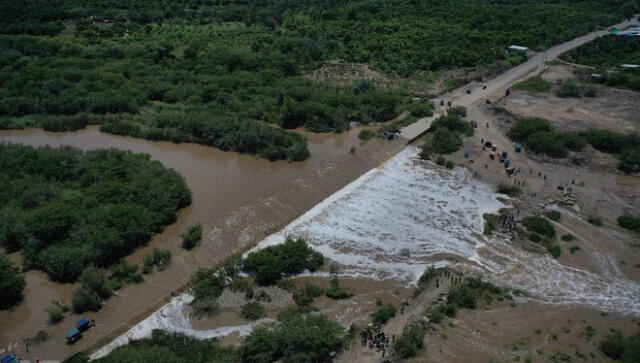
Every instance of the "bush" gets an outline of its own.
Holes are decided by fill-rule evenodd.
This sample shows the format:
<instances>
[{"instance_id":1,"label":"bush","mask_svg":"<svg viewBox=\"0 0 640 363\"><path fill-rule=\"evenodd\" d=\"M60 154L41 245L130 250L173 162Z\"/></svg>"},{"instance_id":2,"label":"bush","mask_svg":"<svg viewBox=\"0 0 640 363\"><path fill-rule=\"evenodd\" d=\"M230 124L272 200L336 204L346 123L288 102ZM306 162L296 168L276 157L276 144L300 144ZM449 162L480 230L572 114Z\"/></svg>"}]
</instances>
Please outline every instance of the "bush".
<instances>
[{"instance_id":1,"label":"bush","mask_svg":"<svg viewBox=\"0 0 640 363\"><path fill-rule=\"evenodd\" d=\"M271 246L255 252L250 253L243 262L242 269L247 273L253 274L257 284L263 286L275 284L284 276L288 276L301 273L305 270L315 271L323 265L324 261L322 254L314 251L308 246L304 239L287 237L286 241L282 244Z\"/></svg>"},{"instance_id":2,"label":"bush","mask_svg":"<svg viewBox=\"0 0 640 363\"><path fill-rule=\"evenodd\" d=\"M566 132L558 135L558 137L562 142L567 149L574 151L580 151L586 146L586 142L582 136L578 133L574 132Z\"/></svg>"},{"instance_id":3,"label":"bush","mask_svg":"<svg viewBox=\"0 0 640 363\"><path fill-rule=\"evenodd\" d=\"M631 363L640 361L640 333L637 333L624 337L620 331L615 331L600 342L600 350L608 357L615 360L620 360L624 363Z\"/></svg>"},{"instance_id":4,"label":"bush","mask_svg":"<svg viewBox=\"0 0 640 363\"><path fill-rule=\"evenodd\" d=\"M443 154L450 154L455 152L459 150L462 145L462 141L459 136L455 133L445 128L439 128L434 132L431 146L434 153Z\"/></svg>"},{"instance_id":5,"label":"bush","mask_svg":"<svg viewBox=\"0 0 640 363\"><path fill-rule=\"evenodd\" d=\"M337 276L333 276L330 281L330 286L326 292L326 296L332 299L348 299L354 295L347 289L340 287L338 278Z\"/></svg>"},{"instance_id":6,"label":"bush","mask_svg":"<svg viewBox=\"0 0 640 363\"><path fill-rule=\"evenodd\" d=\"M182 249L190 250L197 246L197 244L201 241L203 229L201 225L197 224L189 229L187 232L181 235L182 239Z\"/></svg>"},{"instance_id":7,"label":"bush","mask_svg":"<svg viewBox=\"0 0 640 363\"><path fill-rule=\"evenodd\" d=\"M554 238L556 233L553 226L548 220L543 217L539 215L531 216L523 218L523 223L525 227L529 230L550 238Z\"/></svg>"},{"instance_id":8,"label":"bush","mask_svg":"<svg viewBox=\"0 0 640 363\"><path fill-rule=\"evenodd\" d=\"M632 216L624 215L619 217L618 217L617 221L620 227L639 233L640 233L640 218Z\"/></svg>"},{"instance_id":9,"label":"bush","mask_svg":"<svg viewBox=\"0 0 640 363\"><path fill-rule=\"evenodd\" d=\"M545 246L548 252L556 259L560 257L562 250L562 248L558 245L553 244L549 241Z\"/></svg>"},{"instance_id":10,"label":"bush","mask_svg":"<svg viewBox=\"0 0 640 363\"><path fill-rule=\"evenodd\" d=\"M459 118L463 118L467 116L467 111L465 107L463 106L454 106L450 108L447 113L449 115L455 116Z\"/></svg>"},{"instance_id":11,"label":"bush","mask_svg":"<svg viewBox=\"0 0 640 363\"><path fill-rule=\"evenodd\" d=\"M581 250L582 249L578 246L573 246L571 247L570 248L570 252L571 254L575 254L577 252Z\"/></svg>"},{"instance_id":12,"label":"bush","mask_svg":"<svg viewBox=\"0 0 640 363\"><path fill-rule=\"evenodd\" d=\"M269 362L281 361L286 363L303 362L329 362L343 347L344 330L340 325L327 319L324 315L320 314L304 312L297 310L288 310L279 314L277 323L264 327L257 328L245 339L245 343L242 349L242 361L250 363Z\"/></svg>"},{"instance_id":13,"label":"bush","mask_svg":"<svg viewBox=\"0 0 640 363\"><path fill-rule=\"evenodd\" d=\"M634 136L626 135L603 129L595 129L597 130L592 130L582 133L587 142L600 151L610 153L619 153L629 148L634 142Z\"/></svg>"},{"instance_id":14,"label":"bush","mask_svg":"<svg viewBox=\"0 0 640 363\"><path fill-rule=\"evenodd\" d=\"M575 81L571 80L565 80L555 92L556 96L561 97L581 97L582 93L582 89Z\"/></svg>"},{"instance_id":15,"label":"bush","mask_svg":"<svg viewBox=\"0 0 640 363\"><path fill-rule=\"evenodd\" d=\"M155 247L152 252L144 256L143 261L142 273L146 274L150 273L155 266L159 272L160 271L167 267L171 263L172 255L169 250L161 250Z\"/></svg>"},{"instance_id":16,"label":"bush","mask_svg":"<svg viewBox=\"0 0 640 363\"><path fill-rule=\"evenodd\" d=\"M372 320L374 324L380 326L385 324L385 323L396 315L396 308L392 305L388 303L382 303L381 301L377 301L378 308L372 313Z\"/></svg>"},{"instance_id":17,"label":"bush","mask_svg":"<svg viewBox=\"0 0 640 363\"><path fill-rule=\"evenodd\" d=\"M511 197L516 197L520 195L522 191L519 187L509 184L504 183L500 183L497 188L497 192L503 194L505 194Z\"/></svg>"},{"instance_id":18,"label":"bush","mask_svg":"<svg viewBox=\"0 0 640 363\"><path fill-rule=\"evenodd\" d=\"M533 242L538 243L542 241L542 237L538 234L534 232L529 232L528 235L528 239Z\"/></svg>"},{"instance_id":19,"label":"bush","mask_svg":"<svg viewBox=\"0 0 640 363\"><path fill-rule=\"evenodd\" d=\"M364 129L365 130L361 130L358 136L360 140L368 140L372 139L375 135L375 133L374 132L370 130Z\"/></svg>"},{"instance_id":20,"label":"bush","mask_svg":"<svg viewBox=\"0 0 640 363\"><path fill-rule=\"evenodd\" d=\"M549 212L545 212L544 215L551 220L555 221L559 221L561 217L561 213L558 211L547 211Z\"/></svg>"},{"instance_id":21,"label":"bush","mask_svg":"<svg viewBox=\"0 0 640 363\"><path fill-rule=\"evenodd\" d=\"M95 291L89 289L89 288L81 286L81 287L74 291L72 298L72 308L73 312L79 314L83 313L87 311L91 311L96 312L101 309L102 305L102 300Z\"/></svg>"},{"instance_id":22,"label":"bush","mask_svg":"<svg viewBox=\"0 0 640 363\"><path fill-rule=\"evenodd\" d=\"M499 214L492 214L486 213L482 215L485 221L484 230L483 229L483 234L488 235L490 235L499 225L503 217Z\"/></svg>"},{"instance_id":23,"label":"bush","mask_svg":"<svg viewBox=\"0 0 640 363\"><path fill-rule=\"evenodd\" d=\"M415 357L420 351L424 349L424 343L425 333L419 325L415 324L412 324L404 329L403 333L396 341L394 345L394 350L399 357L403 359L407 359Z\"/></svg>"},{"instance_id":24,"label":"bush","mask_svg":"<svg viewBox=\"0 0 640 363\"><path fill-rule=\"evenodd\" d=\"M256 320L264 316L265 312L263 306L257 302L249 302L242 306L241 314L245 319L250 320Z\"/></svg>"},{"instance_id":25,"label":"bush","mask_svg":"<svg viewBox=\"0 0 640 363\"><path fill-rule=\"evenodd\" d=\"M142 275L138 271L138 265L130 263L123 261L109 268L110 274L109 279L111 283L121 286L124 284L135 283L141 283L144 279Z\"/></svg>"},{"instance_id":26,"label":"bush","mask_svg":"<svg viewBox=\"0 0 640 363\"><path fill-rule=\"evenodd\" d=\"M64 313L58 308L53 307L55 308L49 308L47 311L49 317L48 318L49 323L53 325L54 324L56 324L60 322L64 319Z\"/></svg>"},{"instance_id":27,"label":"bush","mask_svg":"<svg viewBox=\"0 0 640 363\"><path fill-rule=\"evenodd\" d=\"M599 216L595 215L592 215L588 217L588 222L593 225L596 226L601 226L603 225L603 221L602 220Z\"/></svg>"},{"instance_id":28,"label":"bush","mask_svg":"<svg viewBox=\"0 0 640 363\"><path fill-rule=\"evenodd\" d=\"M640 173L640 147L636 147L635 149L629 149L621 153L619 157L618 168L621 171L628 174L631 173Z\"/></svg>"},{"instance_id":29,"label":"bush","mask_svg":"<svg viewBox=\"0 0 640 363\"><path fill-rule=\"evenodd\" d=\"M561 237L561 240L566 242L570 242L574 240L575 240L575 236L571 234L566 234Z\"/></svg>"},{"instance_id":30,"label":"bush","mask_svg":"<svg viewBox=\"0 0 640 363\"><path fill-rule=\"evenodd\" d=\"M534 133L546 131L548 132L552 130L550 122L544 119L538 118L526 118L517 120L515 125L508 131L507 135L512 139L516 141L523 142L528 139L528 137L534 134Z\"/></svg>"},{"instance_id":31,"label":"bush","mask_svg":"<svg viewBox=\"0 0 640 363\"><path fill-rule=\"evenodd\" d=\"M560 136L555 134L552 132L540 131L542 132L537 132L529 136L524 143L529 150L537 153L544 154L554 158L562 158L567 156L567 150L564 141Z\"/></svg>"},{"instance_id":32,"label":"bush","mask_svg":"<svg viewBox=\"0 0 640 363\"><path fill-rule=\"evenodd\" d=\"M552 83L546 80L539 76L533 76L523 81L516 83L512 88L532 93L541 93L550 91L552 87Z\"/></svg>"},{"instance_id":33,"label":"bush","mask_svg":"<svg viewBox=\"0 0 640 363\"><path fill-rule=\"evenodd\" d=\"M24 276L17 267L15 267L8 257L0 253L0 310L6 310L20 303L23 298L23 293L26 283Z\"/></svg>"},{"instance_id":34,"label":"bush","mask_svg":"<svg viewBox=\"0 0 640 363\"><path fill-rule=\"evenodd\" d=\"M411 112L411 116L419 118L428 117L433 116L433 104L430 102L422 102L420 103L411 103L407 105L408 112Z\"/></svg>"}]
</instances>

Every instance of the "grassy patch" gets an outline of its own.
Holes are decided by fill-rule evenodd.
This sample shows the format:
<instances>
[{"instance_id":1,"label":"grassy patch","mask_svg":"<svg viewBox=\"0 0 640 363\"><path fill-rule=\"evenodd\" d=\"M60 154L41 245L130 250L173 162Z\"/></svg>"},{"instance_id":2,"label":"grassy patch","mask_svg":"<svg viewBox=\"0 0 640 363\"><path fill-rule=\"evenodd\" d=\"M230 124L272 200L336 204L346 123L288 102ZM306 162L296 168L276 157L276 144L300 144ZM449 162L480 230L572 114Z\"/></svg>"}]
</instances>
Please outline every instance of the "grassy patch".
<instances>
[{"instance_id":1,"label":"grassy patch","mask_svg":"<svg viewBox=\"0 0 640 363\"><path fill-rule=\"evenodd\" d=\"M395 316L397 311L395 307L388 303L384 303L379 300L376 302L377 306L376 310L372 314L372 319L373 323L379 326L383 325L389 320Z\"/></svg>"},{"instance_id":2,"label":"grassy patch","mask_svg":"<svg viewBox=\"0 0 640 363\"><path fill-rule=\"evenodd\" d=\"M555 228L553 226L547 219L539 215L532 216L526 217L522 220L524 225L528 230L550 238L554 238L556 234Z\"/></svg>"},{"instance_id":3,"label":"grassy patch","mask_svg":"<svg viewBox=\"0 0 640 363\"><path fill-rule=\"evenodd\" d=\"M561 213L558 211L549 211L544 213L544 215L548 218L553 221L559 221L561 217Z\"/></svg>"},{"instance_id":4,"label":"grassy patch","mask_svg":"<svg viewBox=\"0 0 640 363\"><path fill-rule=\"evenodd\" d=\"M500 183L497 188L497 192L503 194L505 194L511 197L515 197L519 196L522 192L522 190L518 187L510 184L504 183Z\"/></svg>"},{"instance_id":5,"label":"grassy patch","mask_svg":"<svg viewBox=\"0 0 640 363\"><path fill-rule=\"evenodd\" d=\"M249 302L242 306L241 310L241 314L245 319L250 320L257 320L265 315L264 307L260 303L256 302Z\"/></svg>"},{"instance_id":6,"label":"grassy patch","mask_svg":"<svg viewBox=\"0 0 640 363\"><path fill-rule=\"evenodd\" d=\"M566 242L570 242L575 240L575 236L571 234L563 234L565 235L561 236L561 240Z\"/></svg>"},{"instance_id":7,"label":"grassy patch","mask_svg":"<svg viewBox=\"0 0 640 363\"><path fill-rule=\"evenodd\" d=\"M546 80L539 76L533 76L523 81L516 83L512 88L532 93L542 93L550 91L552 87L552 83Z\"/></svg>"}]
</instances>

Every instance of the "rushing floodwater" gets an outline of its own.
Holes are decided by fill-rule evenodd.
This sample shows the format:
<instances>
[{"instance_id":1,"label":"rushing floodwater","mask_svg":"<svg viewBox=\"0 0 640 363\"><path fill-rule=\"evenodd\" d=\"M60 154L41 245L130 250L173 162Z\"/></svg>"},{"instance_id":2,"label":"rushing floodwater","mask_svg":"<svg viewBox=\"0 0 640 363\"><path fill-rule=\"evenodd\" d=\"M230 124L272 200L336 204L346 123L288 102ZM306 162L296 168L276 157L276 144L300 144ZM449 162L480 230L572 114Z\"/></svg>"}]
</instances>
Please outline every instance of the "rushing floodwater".
<instances>
[{"instance_id":1,"label":"rushing floodwater","mask_svg":"<svg viewBox=\"0 0 640 363\"><path fill-rule=\"evenodd\" d=\"M409 284L413 283L428 265L452 264L452 256L462 267L481 271L488 280L527 291L534 300L548 303L585 305L607 311L640 315L640 284L615 274L603 276L565 266L547 256L526 252L501 238L487 238L480 234L483 226L482 214L502 207L491 187L474 179L462 167L451 170L425 165L416 159L416 148L407 148L380 167L372 170L313 208L277 233L270 236L258 245L257 249L283 242L287 235L304 236L311 245L340 266L339 273L343 275L381 279L394 279ZM200 337L222 336L230 332L249 333L251 325L203 331L192 329L182 310L191 297L186 294L177 298L143 322L96 353L95 357L101 356L132 338L148 336L152 329L159 327Z\"/></svg>"}]
</instances>

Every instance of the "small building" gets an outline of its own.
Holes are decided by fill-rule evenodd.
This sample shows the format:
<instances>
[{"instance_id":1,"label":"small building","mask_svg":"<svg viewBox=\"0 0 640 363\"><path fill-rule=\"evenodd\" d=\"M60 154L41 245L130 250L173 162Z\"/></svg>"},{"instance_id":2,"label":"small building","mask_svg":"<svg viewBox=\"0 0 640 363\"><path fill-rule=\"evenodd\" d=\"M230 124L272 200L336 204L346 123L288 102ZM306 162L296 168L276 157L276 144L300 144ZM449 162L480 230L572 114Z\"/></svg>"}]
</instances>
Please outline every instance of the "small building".
<instances>
[{"instance_id":1,"label":"small building","mask_svg":"<svg viewBox=\"0 0 640 363\"><path fill-rule=\"evenodd\" d=\"M529 50L529 48L522 46L515 45L511 45L506 49L511 52L517 52L521 51L525 52Z\"/></svg>"}]
</instances>

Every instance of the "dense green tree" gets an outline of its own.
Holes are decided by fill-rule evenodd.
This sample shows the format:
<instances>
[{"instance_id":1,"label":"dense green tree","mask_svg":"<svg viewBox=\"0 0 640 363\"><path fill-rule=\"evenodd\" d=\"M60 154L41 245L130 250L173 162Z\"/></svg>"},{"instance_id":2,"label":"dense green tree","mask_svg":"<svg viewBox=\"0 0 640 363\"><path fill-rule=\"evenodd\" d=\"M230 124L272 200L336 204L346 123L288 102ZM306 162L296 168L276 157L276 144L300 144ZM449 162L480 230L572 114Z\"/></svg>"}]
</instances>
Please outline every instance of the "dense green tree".
<instances>
[{"instance_id":1,"label":"dense green tree","mask_svg":"<svg viewBox=\"0 0 640 363\"><path fill-rule=\"evenodd\" d=\"M18 268L14 266L12 262L4 254L0 254L0 310L5 310L19 303L23 297L23 291L26 285L25 277L20 272Z\"/></svg>"}]
</instances>

